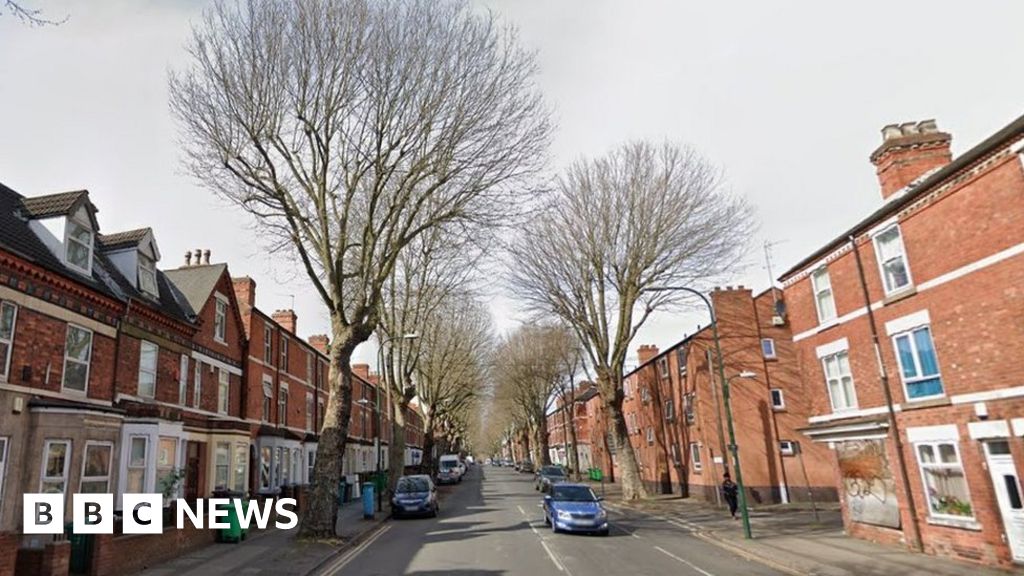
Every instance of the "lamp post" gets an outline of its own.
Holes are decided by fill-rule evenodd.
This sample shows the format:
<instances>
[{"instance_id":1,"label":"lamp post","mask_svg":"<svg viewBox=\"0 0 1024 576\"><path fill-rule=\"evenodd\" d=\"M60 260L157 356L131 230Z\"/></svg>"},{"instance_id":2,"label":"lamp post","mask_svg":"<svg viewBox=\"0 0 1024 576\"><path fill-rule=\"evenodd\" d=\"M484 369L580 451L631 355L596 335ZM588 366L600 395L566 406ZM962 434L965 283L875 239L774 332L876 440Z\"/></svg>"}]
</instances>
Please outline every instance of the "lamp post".
<instances>
[{"instance_id":1,"label":"lamp post","mask_svg":"<svg viewBox=\"0 0 1024 576\"><path fill-rule=\"evenodd\" d=\"M376 393L376 401L372 403L377 411L376 442L376 466L375 473L377 480L377 508L378 512L382 511L382 495L383 491L382 472L382 416L383 412L380 395L381 387L385 385L383 354L384 345L397 339L414 340L420 336L416 333L408 333L402 335L392 336L380 341L378 345L378 370L379 380ZM388 405L390 409L390 386L387 386ZM359 403L369 403L364 400L360 400Z\"/></svg>"},{"instance_id":2,"label":"lamp post","mask_svg":"<svg viewBox=\"0 0 1024 576\"><path fill-rule=\"evenodd\" d=\"M720 344L717 316L714 307L709 298L696 289L684 286L665 286L661 287L652 287L645 289L654 292L681 291L697 296L707 306L710 316L718 373L723 389L723 396L728 424L730 442L729 451L732 451L737 484L741 503L745 537L748 539L752 538L740 465L737 454L729 396L729 385L725 375L724 362ZM723 462L725 470L729 471L728 454L723 454ZM718 422L719 436L722 437L721 422L719 418ZM749 372L742 372L740 376Z\"/></svg>"},{"instance_id":3,"label":"lamp post","mask_svg":"<svg viewBox=\"0 0 1024 576\"><path fill-rule=\"evenodd\" d=\"M745 538L751 539L752 535L748 510L739 457L735 437L730 398L730 383L735 378L748 379L754 378L756 374L751 371L743 371L725 380L723 386L723 398L726 414L730 444L729 448L732 453L737 485L739 496L739 502Z\"/></svg>"}]
</instances>

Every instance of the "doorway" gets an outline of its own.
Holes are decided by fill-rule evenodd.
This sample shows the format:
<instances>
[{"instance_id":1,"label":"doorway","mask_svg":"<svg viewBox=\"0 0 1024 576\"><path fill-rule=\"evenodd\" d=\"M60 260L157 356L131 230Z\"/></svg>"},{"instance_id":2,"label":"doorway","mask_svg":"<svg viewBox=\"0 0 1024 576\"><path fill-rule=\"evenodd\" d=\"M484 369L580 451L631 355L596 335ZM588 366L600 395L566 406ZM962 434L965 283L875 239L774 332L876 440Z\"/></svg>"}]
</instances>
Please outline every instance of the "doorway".
<instances>
[{"instance_id":1,"label":"doorway","mask_svg":"<svg viewBox=\"0 0 1024 576\"><path fill-rule=\"evenodd\" d=\"M989 468L1008 543L1014 562L1024 562L1024 504L1019 476L1010 451L1009 441L1005 440L985 441L985 450Z\"/></svg>"}]
</instances>

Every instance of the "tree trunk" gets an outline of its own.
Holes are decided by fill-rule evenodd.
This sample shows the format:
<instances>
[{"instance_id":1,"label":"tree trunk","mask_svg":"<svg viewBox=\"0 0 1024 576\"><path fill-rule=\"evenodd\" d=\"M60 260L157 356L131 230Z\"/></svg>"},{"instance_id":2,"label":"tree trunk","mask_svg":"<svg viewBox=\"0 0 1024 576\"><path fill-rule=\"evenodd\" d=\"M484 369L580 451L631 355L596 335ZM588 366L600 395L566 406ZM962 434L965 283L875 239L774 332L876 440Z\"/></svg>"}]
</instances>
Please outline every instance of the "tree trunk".
<instances>
[{"instance_id":1,"label":"tree trunk","mask_svg":"<svg viewBox=\"0 0 1024 576\"><path fill-rule=\"evenodd\" d=\"M307 537L334 537L338 490L347 440L351 412L352 394L352 384L351 357L355 347L359 343L353 329L334 324L332 332L336 345L331 347L328 381L329 392L323 425L318 443L309 504L302 521L301 534Z\"/></svg>"},{"instance_id":2,"label":"tree trunk","mask_svg":"<svg viewBox=\"0 0 1024 576\"><path fill-rule=\"evenodd\" d=\"M399 397L397 401L393 403L392 426L392 444L389 450L389 460L388 464L389 476L389 489L393 492L399 477L404 474L406 445L405 436L405 411L409 402L403 397Z\"/></svg>"},{"instance_id":3,"label":"tree trunk","mask_svg":"<svg viewBox=\"0 0 1024 576\"><path fill-rule=\"evenodd\" d=\"M566 451L569 452L568 456L571 467L577 480L580 478L580 468L577 438L575 427L575 404L570 404L570 408L569 412L571 416L568 420L569 436L570 446L566 446Z\"/></svg>"},{"instance_id":4,"label":"tree trunk","mask_svg":"<svg viewBox=\"0 0 1024 576\"><path fill-rule=\"evenodd\" d=\"M542 415L536 427L536 442L539 447L540 455L540 460L537 461L538 465L546 466L551 464L550 450L547 423L547 419Z\"/></svg>"},{"instance_id":5,"label":"tree trunk","mask_svg":"<svg viewBox=\"0 0 1024 576\"><path fill-rule=\"evenodd\" d=\"M616 382L607 374L599 374L599 385L608 423L608 431L612 436L615 443L623 491L623 500L634 500L648 497L647 491L642 482L635 452L629 438L629 434L622 408L623 396L621 382Z\"/></svg>"},{"instance_id":6,"label":"tree trunk","mask_svg":"<svg viewBox=\"0 0 1024 576\"><path fill-rule=\"evenodd\" d=\"M424 441L422 463L424 469L424 473L432 475L436 471L434 454L435 440L434 421L432 413L428 412L425 417L424 422Z\"/></svg>"}]
</instances>

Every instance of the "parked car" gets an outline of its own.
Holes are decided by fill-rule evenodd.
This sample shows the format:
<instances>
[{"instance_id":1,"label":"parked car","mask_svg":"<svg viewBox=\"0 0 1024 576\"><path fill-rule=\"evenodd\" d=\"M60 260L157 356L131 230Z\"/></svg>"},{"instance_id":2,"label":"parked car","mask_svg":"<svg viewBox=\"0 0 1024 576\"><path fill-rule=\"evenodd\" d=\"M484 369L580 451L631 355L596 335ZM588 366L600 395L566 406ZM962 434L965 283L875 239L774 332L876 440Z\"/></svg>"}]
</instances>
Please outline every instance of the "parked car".
<instances>
[{"instance_id":1,"label":"parked car","mask_svg":"<svg viewBox=\"0 0 1024 576\"><path fill-rule=\"evenodd\" d=\"M534 467L532 462L528 460L523 460L519 465L518 470L522 473L534 473Z\"/></svg>"},{"instance_id":2,"label":"parked car","mask_svg":"<svg viewBox=\"0 0 1024 576\"><path fill-rule=\"evenodd\" d=\"M458 455L452 454L440 456L437 476L437 484L448 484L461 482L464 473L464 469L460 463Z\"/></svg>"},{"instance_id":3,"label":"parked car","mask_svg":"<svg viewBox=\"0 0 1024 576\"><path fill-rule=\"evenodd\" d=\"M410 476L403 476L398 479L394 493L391 500L391 506L392 516L396 518L404 516L428 516L437 517L439 509L435 486L428 475L412 475Z\"/></svg>"},{"instance_id":4,"label":"parked car","mask_svg":"<svg viewBox=\"0 0 1024 576\"><path fill-rule=\"evenodd\" d=\"M551 485L567 481L567 475L564 469L560 466L553 465L551 466L542 466L535 477L535 489L547 493Z\"/></svg>"},{"instance_id":5,"label":"parked car","mask_svg":"<svg viewBox=\"0 0 1024 576\"><path fill-rule=\"evenodd\" d=\"M551 526L553 532L557 533L561 531L595 533L606 537L609 532L609 525L606 512L601 503L601 498L595 495L589 486L581 484L560 483L552 485L550 493L544 497L542 508L543 508L545 524Z\"/></svg>"},{"instance_id":6,"label":"parked car","mask_svg":"<svg viewBox=\"0 0 1024 576\"><path fill-rule=\"evenodd\" d=\"M515 465L514 461L509 458L507 458L502 461L502 465L506 467L514 467Z\"/></svg>"}]
</instances>

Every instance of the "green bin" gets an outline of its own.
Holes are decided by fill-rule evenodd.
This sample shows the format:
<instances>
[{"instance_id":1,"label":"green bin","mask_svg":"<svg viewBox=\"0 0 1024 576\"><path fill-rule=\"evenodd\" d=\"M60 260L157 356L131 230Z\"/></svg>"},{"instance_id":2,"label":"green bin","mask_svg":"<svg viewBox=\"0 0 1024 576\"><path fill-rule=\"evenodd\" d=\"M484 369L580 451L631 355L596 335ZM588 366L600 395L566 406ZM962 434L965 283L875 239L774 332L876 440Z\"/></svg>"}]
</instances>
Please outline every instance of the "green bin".
<instances>
[{"instance_id":1,"label":"green bin","mask_svg":"<svg viewBox=\"0 0 1024 576\"><path fill-rule=\"evenodd\" d=\"M239 543L247 537L247 528L243 528L239 517L233 502L235 500L241 500L243 514L247 512L250 502L243 499L244 494L237 492L214 492L214 498L227 498L231 500L226 504L220 504L219 507L226 507L228 512L226 520L229 528L223 528L218 531L217 537L217 541Z\"/></svg>"},{"instance_id":2,"label":"green bin","mask_svg":"<svg viewBox=\"0 0 1024 576\"><path fill-rule=\"evenodd\" d=\"M73 523L67 523L65 529L71 548L69 563L69 569L71 573L79 573L83 574L89 572L91 563L94 536L91 534L77 534L73 532Z\"/></svg>"},{"instance_id":3,"label":"green bin","mask_svg":"<svg viewBox=\"0 0 1024 576\"><path fill-rule=\"evenodd\" d=\"M603 471L599 468L591 468L589 471L590 480L595 481L601 481L603 478Z\"/></svg>"}]
</instances>

